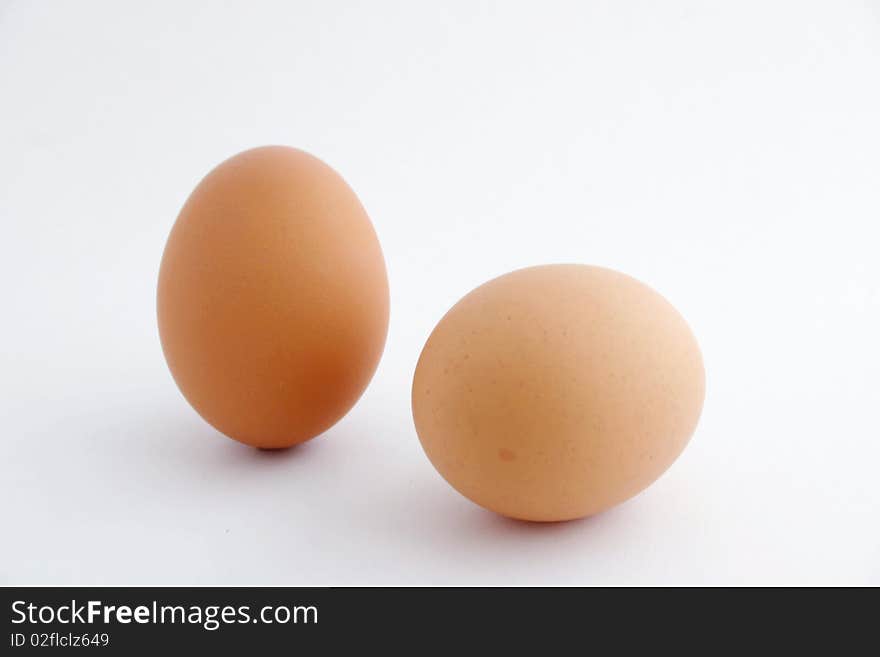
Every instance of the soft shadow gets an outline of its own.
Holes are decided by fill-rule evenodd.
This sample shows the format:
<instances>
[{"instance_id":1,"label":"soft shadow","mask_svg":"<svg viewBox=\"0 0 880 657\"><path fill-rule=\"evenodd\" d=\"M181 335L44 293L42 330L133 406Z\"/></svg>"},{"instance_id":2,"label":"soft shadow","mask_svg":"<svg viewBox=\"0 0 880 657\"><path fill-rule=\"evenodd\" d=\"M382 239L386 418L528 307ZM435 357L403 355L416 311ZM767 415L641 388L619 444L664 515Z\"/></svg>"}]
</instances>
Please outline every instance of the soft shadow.
<instances>
[{"instance_id":1,"label":"soft shadow","mask_svg":"<svg viewBox=\"0 0 880 657\"><path fill-rule=\"evenodd\" d=\"M589 526L601 521L602 517L607 513L612 513L614 509L588 517L563 521L531 521L506 517L484 509L478 509L481 520L488 530L500 534L519 535L551 535L555 533L578 532L588 530Z\"/></svg>"},{"instance_id":2,"label":"soft shadow","mask_svg":"<svg viewBox=\"0 0 880 657\"><path fill-rule=\"evenodd\" d=\"M362 519L374 532L394 536L395 540L405 540L421 547L429 547L441 544L482 548L516 549L524 543L539 543L575 537L580 541L608 532L613 527L624 523L629 512L628 503L587 518L557 522L537 522L508 518L482 508L459 494L426 465L425 472L415 472L409 479L395 484L389 483L381 492L381 498L372 502L383 512L374 516L366 516Z\"/></svg>"},{"instance_id":3,"label":"soft shadow","mask_svg":"<svg viewBox=\"0 0 880 657\"><path fill-rule=\"evenodd\" d=\"M211 427L180 400L170 398L149 409L142 404L90 410L94 422L88 436L81 436L92 455L90 473L116 494L137 495L158 485L187 497L193 488L226 493L238 486L285 492L294 481L305 494L319 496L321 513L333 513L382 542L400 542L425 550L467 547L481 552L517 550L517 546L565 541L574 536L580 544L623 525L630 509L628 504L585 519L562 522L532 522L507 518L478 507L449 486L426 460L379 462L383 475L377 479L360 459L365 453L362 440L354 440L349 429L335 427L317 438L286 449L258 449L233 441ZM362 494L322 496L328 472L342 473L350 479L352 487L361 486Z\"/></svg>"},{"instance_id":4,"label":"soft shadow","mask_svg":"<svg viewBox=\"0 0 880 657\"><path fill-rule=\"evenodd\" d=\"M285 449L258 449L230 439L212 427L184 404L171 400L154 408L140 406L95 409L90 435L85 437L87 446L94 454L95 474L104 478L109 472L115 472L115 479L161 476L167 479L203 479L207 476L225 477L234 474L246 476L250 473L272 471L281 468L300 468L321 457L323 444L333 431L306 442Z\"/></svg>"},{"instance_id":5,"label":"soft shadow","mask_svg":"<svg viewBox=\"0 0 880 657\"><path fill-rule=\"evenodd\" d=\"M232 456L237 459L244 459L260 463L283 463L310 458L315 455L315 450L320 448L324 436L320 436L308 441L287 447L279 448L271 448L255 447L235 441L215 430L217 437L232 444L226 446Z\"/></svg>"}]
</instances>

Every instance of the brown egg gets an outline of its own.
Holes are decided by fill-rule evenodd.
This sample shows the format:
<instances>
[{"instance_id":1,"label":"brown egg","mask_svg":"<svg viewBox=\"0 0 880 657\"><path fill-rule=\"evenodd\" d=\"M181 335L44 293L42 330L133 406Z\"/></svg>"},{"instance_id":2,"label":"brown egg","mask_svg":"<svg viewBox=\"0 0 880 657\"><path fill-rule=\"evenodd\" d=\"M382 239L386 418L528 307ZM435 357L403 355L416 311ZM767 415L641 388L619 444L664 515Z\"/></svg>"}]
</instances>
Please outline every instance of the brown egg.
<instances>
[{"instance_id":1,"label":"brown egg","mask_svg":"<svg viewBox=\"0 0 880 657\"><path fill-rule=\"evenodd\" d=\"M255 447L280 448L303 442L327 430L353 406L372 377L384 348L389 316L389 293L383 256L373 226L353 191L333 169L309 154L292 148L273 146L244 151L219 165L201 181L184 205L168 239L160 268L157 301L159 331L163 350L174 379L187 400L206 421L228 436Z\"/></svg>"},{"instance_id":2,"label":"brown egg","mask_svg":"<svg viewBox=\"0 0 880 657\"><path fill-rule=\"evenodd\" d=\"M592 515L634 496L661 475L683 450L697 424L704 398L704 373L700 350L684 319L663 297L633 278L608 269L581 265L549 265L518 270L490 281L465 296L443 317L426 343L415 372L412 393L413 418L423 448L436 469L454 488L479 505L509 517L537 521L561 521Z\"/></svg>"}]
</instances>

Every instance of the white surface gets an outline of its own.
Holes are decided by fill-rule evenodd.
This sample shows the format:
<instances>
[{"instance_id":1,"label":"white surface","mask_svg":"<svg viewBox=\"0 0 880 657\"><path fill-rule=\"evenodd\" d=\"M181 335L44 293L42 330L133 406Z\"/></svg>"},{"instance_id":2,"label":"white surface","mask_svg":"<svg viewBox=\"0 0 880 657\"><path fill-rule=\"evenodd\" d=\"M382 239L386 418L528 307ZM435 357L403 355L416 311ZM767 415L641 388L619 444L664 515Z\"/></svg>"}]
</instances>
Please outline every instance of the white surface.
<instances>
[{"instance_id":1,"label":"white surface","mask_svg":"<svg viewBox=\"0 0 880 657\"><path fill-rule=\"evenodd\" d=\"M755 0L747 2L395 3L236 3L0 2L0 449L0 583L289 584L880 584L880 2ZM598 263L633 274L665 294L689 320L704 349L709 388L703 418L689 449L659 482L627 504L587 521L545 526L503 520L469 503L442 481L421 452L410 417L409 389L417 355L435 323L460 296L491 277L521 266L557 261ZM268 143L298 145L325 159L347 178L373 218L387 258L392 289L392 322L384 359L370 388L352 412L321 438L282 454L260 453L227 440L203 423L178 394L162 358L154 317L155 282L163 244L184 198L211 167L241 149Z\"/></svg>"}]
</instances>

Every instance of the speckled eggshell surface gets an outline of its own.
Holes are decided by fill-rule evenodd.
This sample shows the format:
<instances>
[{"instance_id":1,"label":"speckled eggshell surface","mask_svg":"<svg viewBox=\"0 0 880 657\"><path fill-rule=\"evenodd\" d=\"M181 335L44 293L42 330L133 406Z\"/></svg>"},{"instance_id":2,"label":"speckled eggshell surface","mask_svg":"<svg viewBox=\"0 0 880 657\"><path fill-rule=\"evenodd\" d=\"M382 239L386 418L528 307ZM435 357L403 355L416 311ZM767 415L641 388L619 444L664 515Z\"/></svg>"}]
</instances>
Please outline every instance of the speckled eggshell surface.
<instances>
[{"instance_id":1,"label":"speckled eggshell surface","mask_svg":"<svg viewBox=\"0 0 880 657\"><path fill-rule=\"evenodd\" d=\"M289 447L322 433L343 416L360 397L377 367L385 342L389 316L389 293L384 260L374 228L354 192L332 168L305 152L290 147L274 146L249 149L221 163L201 181L184 205L168 239L160 267L157 306L161 344L171 372L182 393L201 416L221 432L248 445L265 448Z\"/></svg>"},{"instance_id":2,"label":"speckled eggshell surface","mask_svg":"<svg viewBox=\"0 0 880 657\"><path fill-rule=\"evenodd\" d=\"M593 515L634 496L661 475L684 449L697 424L704 398L704 369L698 344L682 317L663 297L632 277L605 268L565 264L534 267L515 271L490 281L465 296L442 318L426 343L416 369L412 391L413 415L419 439L432 464L454 488L481 506L512 518L539 521L561 521Z\"/></svg>"}]
</instances>

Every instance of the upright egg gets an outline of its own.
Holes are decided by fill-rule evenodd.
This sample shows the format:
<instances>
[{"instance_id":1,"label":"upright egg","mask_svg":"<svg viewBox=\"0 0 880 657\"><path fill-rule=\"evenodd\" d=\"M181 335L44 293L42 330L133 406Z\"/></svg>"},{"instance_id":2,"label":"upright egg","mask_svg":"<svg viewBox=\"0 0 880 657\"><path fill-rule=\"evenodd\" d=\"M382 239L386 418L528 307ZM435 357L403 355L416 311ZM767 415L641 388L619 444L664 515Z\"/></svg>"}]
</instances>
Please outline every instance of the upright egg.
<instances>
[{"instance_id":1,"label":"upright egg","mask_svg":"<svg viewBox=\"0 0 880 657\"><path fill-rule=\"evenodd\" d=\"M313 156L291 147L269 146L245 151L221 163L200 182L184 205L170 233L161 262L157 296L158 325L163 352L177 386L194 409L220 432L245 444L263 448L284 448L316 437L342 418L363 393L377 366L384 347L389 317L389 293L384 259L374 228L354 192L332 168Z\"/></svg>"},{"instance_id":2,"label":"upright egg","mask_svg":"<svg viewBox=\"0 0 880 657\"><path fill-rule=\"evenodd\" d=\"M549 265L518 270L490 281L465 296L443 317L428 339L417 365L412 388L412 407L417 434L431 463L455 489L481 506L509 517L537 521L562 521L596 514L637 494L662 474L682 452L696 426L704 400L704 372L700 350L685 320L662 296L633 278L608 269L582 265Z\"/></svg>"}]
</instances>

